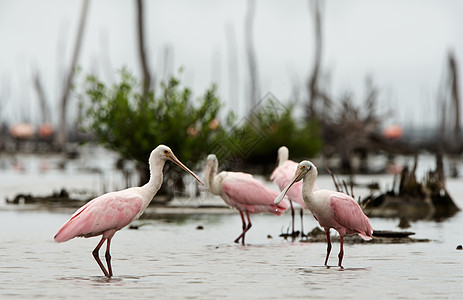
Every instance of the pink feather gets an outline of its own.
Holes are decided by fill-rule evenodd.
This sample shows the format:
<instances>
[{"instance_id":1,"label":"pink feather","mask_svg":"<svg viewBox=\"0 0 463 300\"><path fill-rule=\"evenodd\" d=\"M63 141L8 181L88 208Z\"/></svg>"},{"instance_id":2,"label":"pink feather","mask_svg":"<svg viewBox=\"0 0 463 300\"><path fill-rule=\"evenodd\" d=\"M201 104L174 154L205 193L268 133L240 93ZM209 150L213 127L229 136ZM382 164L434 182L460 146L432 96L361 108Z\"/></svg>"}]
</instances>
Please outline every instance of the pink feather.
<instances>
[{"instance_id":1,"label":"pink feather","mask_svg":"<svg viewBox=\"0 0 463 300\"><path fill-rule=\"evenodd\" d=\"M98 197L94 199L82 207L72 215L70 219L60 228L54 238L56 242L64 242L76 237L91 237L106 233L108 236L104 238L112 236L117 231L129 224L134 220L139 213L142 207L143 200L140 195L133 193L112 192Z\"/></svg>"},{"instance_id":2,"label":"pink feather","mask_svg":"<svg viewBox=\"0 0 463 300\"><path fill-rule=\"evenodd\" d=\"M293 177L298 165L295 161L288 160L284 162L273 171L270 177L271 180L278 185L279 189L282 190L290 183ZM290 200L295 202L299 204L302 208L306 208L302 195L302 181L297 181L299 182L295 182L287 192L286 195Z\"/></svg>"},{"instance_id":3,"label":"pink feather","mask_svg":"<svg viewBox=\"0 0 463 300\"><path fill-rule=\"evenodd\" d=\"M350 234L357 234L365 240L371 240L373 231L372 226L370 225L368 217L366 217L359 205L353 198L345 194L337 192L334 192L329 198L330 206L333 212L335 221L341 226L334 227L341 235Z\"/></svg>"},{"instance_id":4,"label":"pink feather","mask_svg":"<svg viewBox=\"0 0 463 300\"><path fill-rule=\"evenodd\" d=\"M284 202L280 202L277 206L273 203L274 199L278 196L278 192L271 189L258 180L254 178L249 174L241 173L249 176L234 176L228 176L223 180L222 185L223 192L226 194L229 199L238 210L247 211L251 213L269 212L280 216L289 206Z\"/></svg>"}]
</instances>

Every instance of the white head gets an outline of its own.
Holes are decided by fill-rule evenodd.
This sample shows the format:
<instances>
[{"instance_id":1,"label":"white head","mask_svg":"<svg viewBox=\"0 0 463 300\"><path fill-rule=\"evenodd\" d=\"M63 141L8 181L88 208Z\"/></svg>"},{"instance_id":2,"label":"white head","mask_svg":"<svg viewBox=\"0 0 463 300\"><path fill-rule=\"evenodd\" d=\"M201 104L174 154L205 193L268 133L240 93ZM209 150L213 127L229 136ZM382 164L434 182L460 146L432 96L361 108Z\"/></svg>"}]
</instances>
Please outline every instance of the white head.
<instances>
[{"instance_id":1,"label":"white head","mask_svg":"<svg viewBox=\"0 0 463 300\"><path fill-rule=\"evenodd\" d=\"M318 174L318 171L316 167L312 162L305 160L298 164L298 166L296 170L293 178L286 188L283 190L275 200L274 203L277 204L282 201L285 195L288 190L294 183L303 179L306 180L311 180L315 181L316 178Z\"/></svg>"},{"instance_id":2,"label":"white head","mask_svg":"<svg viewBox=\"0 0 463 300\"><path fill-rule=\"evenodd\" d=\"M282 165L281 164L289 159L289 149L285 146L283 146L278 149L278 156L277 161L278 165Z\"/></svg>"},{"instance_id":3,"label":"white head","mask_svg":"<svg viewBox=\"0 0 463 300\"><path fill-rule=\"evenodd\" d=\"M206 180L206 183L208 186L212 183L208 182L210 181L210 175L214 175L217 173L218 167L218 160L215 154L209 154L207 158L206 164L205 173L204 175Z\"/></svg>"},{"instance_id":4,"label":"white head","mask_svg":"<svg viewBox=\"0 0 463 300\"><path fill-rule=\"evenodd\" d=\"M169 147L162 144L158 146L151 152L149 160L150 167L156 164L156 161L160 160L164 162L168 160L170 160L189 173L200 183L203 185L205 184L200 180L198 176L189 169L182 163L178 160L172 151Z\"/></svg>"},{"instance_id":5,"label":"white head","mask_svg":"<svg viewBox=\"0 0 463 300\"><path fill-rule=\"evenodd\" d=\"M305 160L299 163L295 173L294 180L295 178L294 182L296 182L305 178L308 176L318 175L318 171L315 165L311 162L307 160Z\"/></svg>"},{"instance_id":6,"label":"white head","mask_svg":"<svg viewBox=\"0 0 463 300\"><path fill-rule=\"evenodd\" d=\"M206 167L207 166L214 167L218 167L218 160L215 154L209 154L207 157Z\"/></svg>"}]
</instances>

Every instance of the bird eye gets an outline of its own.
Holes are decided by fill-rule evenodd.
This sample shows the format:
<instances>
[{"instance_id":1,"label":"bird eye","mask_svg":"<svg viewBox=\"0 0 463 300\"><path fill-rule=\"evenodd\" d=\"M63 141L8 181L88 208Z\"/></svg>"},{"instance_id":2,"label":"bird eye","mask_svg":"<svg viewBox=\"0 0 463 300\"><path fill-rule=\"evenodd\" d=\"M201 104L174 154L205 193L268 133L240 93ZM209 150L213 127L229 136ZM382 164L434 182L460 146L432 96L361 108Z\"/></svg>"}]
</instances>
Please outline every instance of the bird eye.
<instances>
[{"instance_id":1,"label":"bird eye","mask_svg":"<svg viewBox=\"0 0 463 300\"><path fill-rule=\"evenodd\" d=\"M168 150L164 150L164 154L168 154Z\"/></svg>"},{"instance_id":2,"label":"bird eye","mask_svg":"<svg viewBox=\"0 0 463 300\"><path fill-rule=\"evenodd\" d=\"M303 169L305 169L307 167L303 165L303 166L300 167Z\"/></svg>"}]
</instances>

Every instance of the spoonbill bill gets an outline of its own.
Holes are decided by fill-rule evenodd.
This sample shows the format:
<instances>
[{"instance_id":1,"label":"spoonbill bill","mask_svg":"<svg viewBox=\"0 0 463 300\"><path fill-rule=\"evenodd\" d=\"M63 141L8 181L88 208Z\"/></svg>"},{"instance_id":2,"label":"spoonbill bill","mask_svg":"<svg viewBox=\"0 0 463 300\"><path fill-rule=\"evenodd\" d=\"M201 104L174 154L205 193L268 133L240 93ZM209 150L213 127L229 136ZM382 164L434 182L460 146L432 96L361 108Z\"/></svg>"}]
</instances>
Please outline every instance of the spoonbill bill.
<instances>
[{"instance_id":1,"label":"spoonbill bill","mask_svg":"<svg viewBox=\"0 0 463 300\"><path fill-rule=\"evenodd\" d=\"M278 192L266 186L260 181L254 178L251 174L239 172L231 172L223 171L217 174L218 166L218 162L217 158L214 154L210 154L207 158L205 174L206 182L210 192L215 195L219 195L229 207L237 209L239 211L242 221L242 233L233 241L238 244L240 240L243 246L245 243L245 234L252 226L249 214L254 213L268 212L277 215L281 215L288 207L285 202L274 204L273 200L278 196ZM245 213L247 220L247 225L244 215Z\"/></svg>"},{"instance_id":2,"label":"spoonbill bill","mask_svg":"<svg viewBox=\"0 0 463 300\"><path fill-rule=\"evenodd\" d=\"M280 203L287 192L294 183L303 180L302 192L303 198L307 208L311 211L314 217L325 231L327 239L327 252L325 260L325 266L328 266L328 259L332 247L330 237L330 229L333 228L340 234L340 251L338 255L338 266L342 268L342 261L344 253L343 248L343 236L357 233L363 240L371 240L373 231L368 218L363 212L361 208L355 200L350 196L339 192L328 190L321 190L313 191L314 186L318 173L316 166L311 162L306 160L299 163L292 180L273 202L276 204Z\"/></svg>"},{"instance_id":3,"label":"spoonbill bill","mask_svg":"<svg viewBox=\"0 0 463 300\"><path fill-rule=\"evenodd\" d=\"M104 194L92 200L77 210L71 217L58 231L54 237L55 242L65 242L76 237L83 237L87 238L102 235L101 239L92 253L96 261L106 277L111 277L113 274L111 265L110 244L115 233L141 216L161 186L163 181L163 168L166 161L170 160L192 175L197 181L203 184L196 174L195 174L179 161L170 148L164 145L160 145L151 152L149 159L150 175L149 182L140 187L134 187L114 192ZM107 270L99 258L99 250L106 240L106 250L105 257L107 265Z\"/></svg>"}]
</instances>

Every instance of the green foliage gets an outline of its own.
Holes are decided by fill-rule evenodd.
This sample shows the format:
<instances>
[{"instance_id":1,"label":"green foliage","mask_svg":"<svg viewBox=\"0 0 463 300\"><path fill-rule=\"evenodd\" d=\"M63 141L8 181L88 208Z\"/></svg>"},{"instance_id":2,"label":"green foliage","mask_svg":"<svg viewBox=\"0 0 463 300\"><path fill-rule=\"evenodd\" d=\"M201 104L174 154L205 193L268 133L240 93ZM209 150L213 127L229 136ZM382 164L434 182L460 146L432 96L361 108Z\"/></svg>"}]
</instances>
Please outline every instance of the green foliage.
<instances>
[{"instance_id":1,"label":"green foliage","mask_svg":"<svg viewBox=\"0 0 463 300\"><path fill-rule=\"evenodd\" d=\"M123 158L137 161L140 170L147 176L147 160L152 149L161 144L168 145L180 160L191 168L204 168L197 164L203 162L207 154L223 150L249 164L275 165L278 147L284 145L289 147L291 158L307 158L320 152L321 144L318 122L314 121L298 124L292 116L293 106L286 107L277 113L267 107L262 107L249 117L238 122L232 113L227 114L225 125L219 122L220 103L213 85L200 97L193 101L192 93L188 88L182 87L178 79L172 77L166 82L161 83L158 97L152 93L144 98L139 87L139 82L126 70L121 70L119 82L108 87L95 76L89 76L85 83L85 95L90 99L82 102L86 114L82 124L88 131L92 132L103 145L119 153ZM170 179L174 186L182 185L183 170L172 164L166 164L165 179ZM141 183L146 182L147 178L142 176Z\"/></svg>"},{"instance_id":2,"label":"green foliage","mask_svg":"<svg viewBox=\"0 0 463 300\"><path fill-rule=\"evenodd\" d=\"M156 97L151 93L145 100L138 88L138 83L132 75L126 70L121 70L120 81L109 88L95 76L88 76L86 83L86 94L90 99L86 108L87 115L83 125L95 135L103 145L118 152L124 158L137 161L141 167L146 166L150 152L159 144L164 144L169 146L180 160L192 168L206 155L205 151L224 137L225 131L218 120L218 115L221 105L217 96L215 86L210 87L197 101L192 101L192 92L187 88L181 87L179 80L171 77L168 82L161 83L160 96Z\"/></svg>"},{"instance_id":3,"label":"green foliage","mask_svg":"<svg viewBox=\"0 0 463 300\"><path fill-rule=\"evenodd\" d=\"M240 127L233 129L236 131L233 135L235 139L234 143L241 145L237 148L248 150L243 155L246 163L255 165L268 164L274 165L276 161L278 148L284 145L290 149L290 157L296 160L304 158L306 159L315 155L322 149L322 142L320 136L320 128L317 120L303 121L298 122L293 116L293 105L290 105L283 110L278 112L274 110L263 107L249 117L247 121Z\"/></svg>"}]
</instances>

